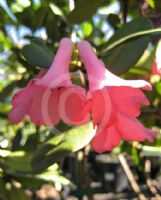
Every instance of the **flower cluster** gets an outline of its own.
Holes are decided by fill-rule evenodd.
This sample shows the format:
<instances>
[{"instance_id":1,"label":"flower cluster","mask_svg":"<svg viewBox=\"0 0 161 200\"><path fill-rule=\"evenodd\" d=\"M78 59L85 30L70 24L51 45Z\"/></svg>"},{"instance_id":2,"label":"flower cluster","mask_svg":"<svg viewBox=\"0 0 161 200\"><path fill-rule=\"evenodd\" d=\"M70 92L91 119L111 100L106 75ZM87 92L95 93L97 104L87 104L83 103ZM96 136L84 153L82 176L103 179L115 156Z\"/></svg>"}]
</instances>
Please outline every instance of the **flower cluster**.
<instances>
[{"instance_id":1,"label":"flower cluster","mask_svg":"<svg viewBox=\"0 0 161 200\"><path fill-rule=\"evenodd\" d=\"M27 115L30 117L31 121L37 125L56 125L61 120L70 125L81 125L87 123L92 118L94 127L96 127L96 133L92 141L93 148L98 152L102 152L111 150L120 143L122 139L130 141L142 141L147 140L151 142L156 135L156 132L146 128L136 119L140 114L140 105L149 105L149 101L140 89L151 90L151 85L147 82L143 80L124 80L121 78L116 76L106 69L102 61L97 58L90 44L86 41L81 41L77 46L79 55L85 67L88 76L89 90L87 91L83 88L77 85L73 84L70 78L69 67L72 54L73 45L70 39L64 38L60 43L59 47L49 71L39 75L36 79L30 81L28 85L17 93L14 97L12 102L13 108L9 115L11 122L17 124Z\"/></svg>"}]
</instances>

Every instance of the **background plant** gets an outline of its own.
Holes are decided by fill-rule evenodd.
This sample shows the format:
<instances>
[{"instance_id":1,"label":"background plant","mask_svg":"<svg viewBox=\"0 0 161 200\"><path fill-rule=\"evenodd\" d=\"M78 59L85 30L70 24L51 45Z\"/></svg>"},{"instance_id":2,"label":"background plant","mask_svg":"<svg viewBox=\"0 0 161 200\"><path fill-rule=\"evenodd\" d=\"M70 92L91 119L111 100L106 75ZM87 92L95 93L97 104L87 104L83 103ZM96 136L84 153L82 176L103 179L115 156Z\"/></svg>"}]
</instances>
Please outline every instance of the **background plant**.
<instances>
[{"instance_id":1,"label":"background plant","mask_svg":"<svg viewBox=\"0 0 161 200\"><path fill-rule=\"evenodd\" d=\"M69 192L81 199L86 194L90 200L94 194L110 191L123 191L119 187L117 176L117 169L120 169L119 159L118 155L124 153L130 161L133 171L138 177L138 181L140 185L147 183L146 181L149 177L156 178L160 176L160 164L161 140L159 134L157 140L152 144L146 143L130 143L124 142L110 153L100 155L96 155L87 144L90 140L89 136L89 132L92 128L91 124L75 128L66 126L62 122L55 127L49 128L43 126L37 127L28 120L23 121L18 125L12 125L8 120L7 115L11 108L11 98L18 89L24 87L30 79L36 75L40 68L48 68L59 44L60 39L64 37L70 37L73 30L76 34L78 39L86 39L96 48L98 56L102 58L108 68L116 74L128 79L145 78L150 72L152 64L155 58L155 53L161 34L159 28L161 25L161 3L156 0L138 1L132 0L84 0L74 1L75 5L75 9L70 12L69 5L72 1L62 0L0 0L0 102L0 199L4 200L17 199L31 199L38 198L38 190L46 184L50 183L52 186L52 192L55 191L55 198L67 198ZM157 129L160 133L161 121L161 81L160 76L151 76L150 80L153 85L153 91L147 94L151 104L149 108L144 107L140 120L148 127ZM74 53L70 69L73 74L78 70L84 73L84 68L79 63L77 52ZM144 191L145 195L156 196L161 191L153 184L157 192L151 191L151 186ZM147 159L151 164L151 174L149 174L144 166L148 164ZM111 172L115 175L111 182L105 175ZM96 187L91 186L92 182L102 183L102 186ZM113 180L118 187L112 188L110 184ZM46 149L49 143L51 144L49 153Z\"/></svg>"}]
</instances>

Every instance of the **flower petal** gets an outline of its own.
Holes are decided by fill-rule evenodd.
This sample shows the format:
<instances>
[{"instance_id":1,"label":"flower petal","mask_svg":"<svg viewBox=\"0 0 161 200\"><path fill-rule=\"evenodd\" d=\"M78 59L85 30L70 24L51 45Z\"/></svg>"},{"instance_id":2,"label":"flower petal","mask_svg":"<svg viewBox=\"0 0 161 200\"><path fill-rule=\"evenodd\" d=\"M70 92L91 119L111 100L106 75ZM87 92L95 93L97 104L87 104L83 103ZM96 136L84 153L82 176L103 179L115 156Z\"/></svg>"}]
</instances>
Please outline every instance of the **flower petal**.
<instances>
[{"instance_id":1,"label":"flower petal","mask_svg":"<svg viewBox=\"0 0 161 200\"><path fill-rule=\"evenodd\" d=\"M111 109L112 111L111 105L111 100L107 90L105 89L101 89L103 90L98 90L92 93L92 97L91 110L94 126L101 124L102 128L104 124L104 128L107 124L110 118L111 114Z\"/></svg>"},{"instance_id":2,"label":"flower petal","mask_svg":"<svg viewBox=\"0 0 161 200\"><path fill-rule=\"evenodd\" d=\"M143 80L125 80L115 75L108 70L106 68L104 64L98 59L93 50L91 44L86 41L82 41L78 46L78 50L81 58L85 66L88 73L89 81L89 85L90 91L101 89L106 86L130 86L134 88L140 88L148 90L150 90L152 89L151 85L147 82Z\"/></svg>"},{"instance_id":3,"label":"flower petal","mask_svg":"<svg viewBox=\"0 0 161 200\"><path fill-rule=\"evenodd\" d=\"M33 81L30 81L28 85L15 94L12 100L12 105L13 107L11 111L8 116L10 120L13 124L16 124L20 122L28 112L30 109L32 102L33 97L35 93L35 88L33 86Z\"/></svg>"},{"instance_id":4,"label":"flower petal","mask_svg":"<svg viewBox=\"0 0 161 200\"><path fill-rule=\"evenodd\" d=\"M16 107L13 108L11 112L10 112L8 116L10 121L14 124L18 124L24 117L27 113L31 105L30 104L31 102L29 101L24 104L21 104Z\"/></svg>"},{"instance_id":5,"label":"flower petal","mask_svg":"<svg viewBox=\"0 0 161 200\"><path fill-rule=\"evenodd\" d=\"M69 71L69 67L72 54L73 45L70 39L68 38L63 38L60 42L60 44L58 49L51 66L48 71L42 79L38 80L37 80L36 84L39 85L45 86L49 86L53 88L57 87L66 86L68 85L69 86L72 84L70 78Z\"/></svg>"},{"instance_id":6,"label":"flower petal","mask_svg":"<svg viewBox=\"0 0 161 200\"><path fill-rule=\"evenodd\" d=\"M149 101L148 100L141 90L136 88L129 87L123 86L119 86L121 87L106 87L110 95L111 99L111 100L116 108L122 113L128 116L135 117L139 116L140 114L140 109L141 105L149 105Z\"/></svg>"},{"instance_id":7,"label":"flower petal","mask_svg":"<svg viewBox=\"0 0 161 200\"><path fill-rule=\"evenodd\" d=\"M135 88L141 88L147 90L152 90L152 86L147 81L141 80L125 80L113 74L108 70L106 70L106 76L105 74L106 78L104 84L106 86L129 86Z\"/></svg>"},{"instance_id":8,"label":"flower petal","mask_svg":"<svg viewBox=\"0 0 161 200\"><path fill-rule=\"evenodd\" d=\"M50 88L42 87L35 85L36 89L37 88L35 96L32 102L32 104L31 108L29 112L29 115L31 119L31 121L37 125L47 125L49 126L54 125L58 123L60 119L58 112L58 106L59 94L59 90L57 89L51 90Z\"/></svg>"},{"instance_id":9,"label":"flower petal","mask_svg":"<svg viewBox=\"0 0 161 200\"><path fill-rule=\"evenodd\" d=\"M13 107L18 106L21 104L25 103L23 102L28 102L28 101L32 100L33 97L35 93L35 88L33 86L33 81L30 81L26 87L25 87L15 94L12 100L12 103Z\"/></svg>"},{"instance_id":10,"label":"flower petal","mask_svg":"<svg viewBox=\"0 0 161 200\"><path fill-rule=\"evenodd\" d=\"M127 140L128 141L143 141L147 139L147 140L151 142L156 135L156 132L148 129L143 126L138 120L134 118L130 118L126 116L119 113L118 112L118 116L117 127L123 139Z\"/></svg>"},{"instance_id":11,"label":"flower petal","mask_svg":"<svg viewBox=\"0 0 161 200\"><path fill-rule=\"evenodd\" d=\"M121 140L121 138L120 134L116 128L116 126L114 125L110 126L108 126L101 131L100 133L99 131L99 127L97 132L96 135L92 141L92 146L95 150L96 152L101 153L106 151L110 151L111 150L119 144Z\"/></svg>"}]
</instances>

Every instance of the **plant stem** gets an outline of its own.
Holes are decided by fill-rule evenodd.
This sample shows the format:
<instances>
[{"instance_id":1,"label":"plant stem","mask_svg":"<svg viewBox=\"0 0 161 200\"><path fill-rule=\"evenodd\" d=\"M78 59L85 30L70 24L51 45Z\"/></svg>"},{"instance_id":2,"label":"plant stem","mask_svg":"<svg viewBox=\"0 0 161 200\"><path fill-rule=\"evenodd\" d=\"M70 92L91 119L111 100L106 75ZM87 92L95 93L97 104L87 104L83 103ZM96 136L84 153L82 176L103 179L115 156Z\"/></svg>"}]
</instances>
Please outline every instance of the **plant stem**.
<instances>
[{"instance_id":1,"label":"plant stem","mask_svg":"<svg viewBox=\"0 0 161 200\"><path fill-rule=\"evenodd\" d=\"M124 170L131 185L134 191L137 193L139 200L147 200L147 199L143 193L142 193L140 188L137 182L136 181L136 180L126 160L123 154L120 153L119 155L118 153L118 157L121 164Z\"/></svg>"}]
</instances>

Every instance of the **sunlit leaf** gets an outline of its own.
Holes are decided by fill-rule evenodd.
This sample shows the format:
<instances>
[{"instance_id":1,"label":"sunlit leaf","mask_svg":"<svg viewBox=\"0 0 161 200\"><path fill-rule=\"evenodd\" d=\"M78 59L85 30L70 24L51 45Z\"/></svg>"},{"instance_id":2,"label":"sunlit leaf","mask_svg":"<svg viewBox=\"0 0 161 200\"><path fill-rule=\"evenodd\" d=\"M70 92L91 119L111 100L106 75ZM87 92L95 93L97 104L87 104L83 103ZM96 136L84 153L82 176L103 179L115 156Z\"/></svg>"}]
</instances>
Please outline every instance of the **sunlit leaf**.
<instances>
[{"instance_id":1,"label":"sunlit leaf","mask_svg":"<svg viewBox=\"0 0 161 200\"><path fill-rule=\"evenodd\" d=\"M78 127L71 129L70 130L53 137L40 147L35 154L32 161L32 166L34 171L40 171L45 169L54 163L59 161L67 155L72 152L75 152L81 149L85 146L91 141L94 136L95 132L91 123L88 123L88 124Z\"/></svg>"},{"instance_id":2,"label":"sunlit leaf","mask_svg":"<svg viewBox=\"0 0 161 200\"><path fill-rule=\"evenodd\" d=\"M137 38L138 37L147 35L156 33L161 34L161 28L155 29L154 30L151 21L145 18L139 18L134 20L122 26L110 39L107 43L106 47L103 51L103 53L107 53L105 52L109 51L119 45L131 39Z\"/></svg>"},{"instance_id":3,"label":"sunlit leaf","mask_svg":"<svg viewBox=\"0 0 161 200\"><path fill-rule=\"evenodd\" d=\"M90 36L90 35L92 32L93 28L91 24L92 23L84 23L81 25L84 35L83 33L84 37L86 37Z\"/></svg>"},{"instance_id":4,"label":"sunlit leaf","mask_svg":"<svg viewBox=\"0 0 161 200\"><path fill-rule=\"evenodd\" d=\"M32 170L30 164L32 154L24 152L25 151L16 151L12 153L10 153L6 158L5 156L4 163L5 167L8 172L8 173L23 172L31 172Z\"/></svg>"},{"instance_id":5,"label":"sunlit leaf","mask_svg":"<svg viewBox=\"0 0 161 200\"><path fill-rule=\"evenodd\" d=\"M161 5L160 1L156 0L147 0L148 3L151 7L157 11L161 11Z\"/></svg>"},{"instance_id":6,"label":"sunlit leaf","mask_svg":"<svg viewBox=\"0 0 161 200\"><path fill-rule=\"evenodd\" d=\"M51 3L49 5L51 9L55 15L59 15L63 20L67 21L67 20L61 9L57 6L55 5L57 4Z\"/></svg>"}]
</instances>

